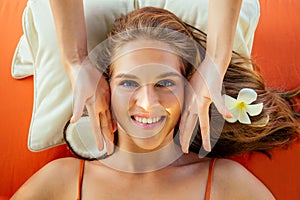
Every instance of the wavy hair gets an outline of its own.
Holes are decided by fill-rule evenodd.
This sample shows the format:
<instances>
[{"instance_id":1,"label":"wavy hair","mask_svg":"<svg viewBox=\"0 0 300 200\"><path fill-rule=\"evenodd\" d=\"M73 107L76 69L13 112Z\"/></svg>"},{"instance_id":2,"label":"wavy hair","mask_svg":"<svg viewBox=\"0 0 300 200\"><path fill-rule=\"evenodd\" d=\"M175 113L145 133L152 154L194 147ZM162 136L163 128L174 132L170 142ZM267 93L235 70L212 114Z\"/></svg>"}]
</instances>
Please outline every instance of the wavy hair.
<instances>
[{"instance_id":1,"label":"wavy hair","mask_svg":"<svg viewBox=\"0 0 300 200\"><path fill-rule=\"evenodd\" d=\"M261 114L251 118L252 124L246 125L238 122L232 123L224 122L223 118L215 109L211 104L210 115L211 121L217 122L210 125L211 141L214 146L207 157L224 157L237 155L242 153L257 152L262 152L268 155L268 151L277 147L285 147L299 138L300 127L296 115L288 103L292 96L296 96L300 94L300 89L290 92L282 92L266 89L263 79L259 73L250 69L246 66L255 65L250 59L233 52L230 64L224 78L224 93L235 98L242 88L253 88L258 94L257 100L253 103L263 103L264 106ZM102 66L109 66L114 60L119 49L128 42L143 39L154 40L168 44L180 57L183 68L182 73L188 80L200 63L205 54L206 36L203 32L185 23L174 14L164 9L151 7L145 7L140 9L133 11L117 19L114 24L112 30L108 35L109 43L104 51L99 52L96 65L105 75L109 80L111 72L110 67L105 68ZM193 141L190 146L190 151L207 154L201 147L202 146L201 133L197 124ZM254 125L268 116L268 123L262 126Z\"/></svg>"}]
</instances>

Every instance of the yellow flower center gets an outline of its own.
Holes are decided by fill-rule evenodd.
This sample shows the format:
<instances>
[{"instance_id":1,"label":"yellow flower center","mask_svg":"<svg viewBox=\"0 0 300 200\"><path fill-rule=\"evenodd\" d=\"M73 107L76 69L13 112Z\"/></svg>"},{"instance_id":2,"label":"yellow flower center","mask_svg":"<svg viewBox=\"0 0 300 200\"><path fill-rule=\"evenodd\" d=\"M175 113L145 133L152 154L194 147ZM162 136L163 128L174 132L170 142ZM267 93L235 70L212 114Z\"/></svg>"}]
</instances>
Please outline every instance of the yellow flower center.
<instances>
[{"instance_id":1,"label":"yellow flower center","mask_svg":"<svg viewBox=\"0 0 300 200\"><path fill-rule=\"evenodd\" d=\"M244 102L238 102L237 105L237 107L241 110L245 109L247 106L248 105Z\"/></svg>"}]
</instances>

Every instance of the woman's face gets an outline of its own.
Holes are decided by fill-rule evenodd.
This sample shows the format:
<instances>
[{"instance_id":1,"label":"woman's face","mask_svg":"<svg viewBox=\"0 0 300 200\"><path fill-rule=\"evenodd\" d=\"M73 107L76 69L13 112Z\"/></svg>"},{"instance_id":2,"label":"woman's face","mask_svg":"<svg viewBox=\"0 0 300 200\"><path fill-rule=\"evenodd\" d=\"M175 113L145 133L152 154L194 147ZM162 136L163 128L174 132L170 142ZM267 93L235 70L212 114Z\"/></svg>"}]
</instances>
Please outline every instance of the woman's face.
<instances>
[{"instance_id":1,"label":"woman's face","mask_svg":"<svg viewBox=\"0 0 300 200\"><path fill-rule=\"evenodd\" d=\"M181 68L178 56L172 53L171 49L167 44L146 40L140 40L138 41L130 42L121 47L119 51L121 55L118 59L114 61L111 67L111 78L110 80L112 111L118 126L119 144L125 141L130 142L132 151L143 150L147 151L156 149L173 140L173 130L180 117L184 96L184 78L181 73Z\"/></svg>"}]
</instances>

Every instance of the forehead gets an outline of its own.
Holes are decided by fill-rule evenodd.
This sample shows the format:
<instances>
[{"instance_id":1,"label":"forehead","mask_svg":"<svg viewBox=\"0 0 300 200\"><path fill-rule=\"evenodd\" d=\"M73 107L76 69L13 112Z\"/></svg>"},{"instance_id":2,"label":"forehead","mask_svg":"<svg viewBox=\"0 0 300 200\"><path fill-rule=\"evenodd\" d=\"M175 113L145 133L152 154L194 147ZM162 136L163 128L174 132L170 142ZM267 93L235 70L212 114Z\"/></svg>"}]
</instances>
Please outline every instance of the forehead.
<instances>
[{"instance_id":1,"label":"forehead","mask_svg":"<svg viewBox=\"0 0 300 200\"><path fill-rule=\"evenodd\" d=\"M130 42L126 44L119 49L117 53L114 57L116 58L113 62L111 70L113 76L117 74L138 73L147 73L147 75L165 73L172 71L181 74L180 63L180 59L171 48L168 44L160 42L145 40L137 40L139 41Z\"/></svg>"}]
</instances>

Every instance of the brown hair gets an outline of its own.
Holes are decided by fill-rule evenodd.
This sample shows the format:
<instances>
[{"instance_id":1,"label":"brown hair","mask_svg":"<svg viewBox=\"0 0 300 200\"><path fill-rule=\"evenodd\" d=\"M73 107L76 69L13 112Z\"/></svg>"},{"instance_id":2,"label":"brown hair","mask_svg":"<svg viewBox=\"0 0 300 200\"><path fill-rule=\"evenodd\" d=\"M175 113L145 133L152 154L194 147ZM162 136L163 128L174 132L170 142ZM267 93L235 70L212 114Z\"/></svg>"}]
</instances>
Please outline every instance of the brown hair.
<instances>
[{"instance_id":1,"label":"brown hair","mask_svg":"<svg viewBox=\"0 0 300 200\"><path fill-rule=\"evenodd\" d=\"M243 153L257 151L266 153L273 148L285 146L297 139L300 128L295 116L286 100L292 96L287 93L282 93L274 91L270 91L266 89L262 77L256 72L245 66L252 65L251 60L233 52L232 59L224 78L224 86L226 94L235 98L237 97L239 91L243 88L252 88L257 92L258 98L254 103L263 103L264 107L261 114L251 118L252 124L248 125L242 124L238 122L234 123L225 122L221 115L217 112L212 104L210 111L211 120L215 123L210 125L211 129L211 141L214 146L208 156L211 157L223 157L235 155ZM117 19L114 24L113 28L109 35L109 43L104 51L99 52L97 63L98 68L109 78L110 74L109 67L104 70L103 66L109 66L113 61L114 53L123 45L131 41L139 39L150 39L166 43L181 57L181 61L185 69L182 74L188 79L199 65L205 53L205 45L206 37L204 33L185 23L172 13L163 9L151 7L146 7L134 11ZM202 148L201 133L197 125L194 139L189 149L194 152L206 154ZM268 123L263 126L255 125L261 120L267 118L269 119ZM299 95L300 89L289 94ZM185 37L181 38L182 33Z\"/></svg>"}]
</instances>

